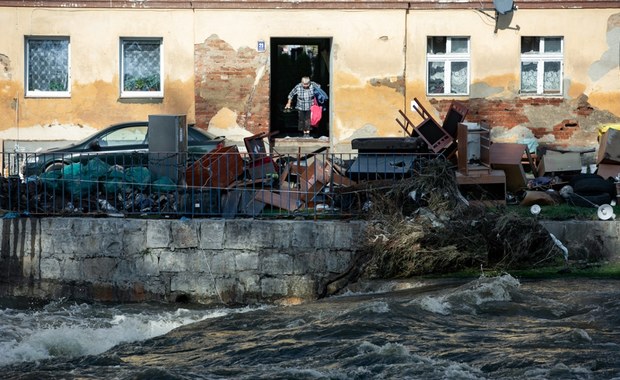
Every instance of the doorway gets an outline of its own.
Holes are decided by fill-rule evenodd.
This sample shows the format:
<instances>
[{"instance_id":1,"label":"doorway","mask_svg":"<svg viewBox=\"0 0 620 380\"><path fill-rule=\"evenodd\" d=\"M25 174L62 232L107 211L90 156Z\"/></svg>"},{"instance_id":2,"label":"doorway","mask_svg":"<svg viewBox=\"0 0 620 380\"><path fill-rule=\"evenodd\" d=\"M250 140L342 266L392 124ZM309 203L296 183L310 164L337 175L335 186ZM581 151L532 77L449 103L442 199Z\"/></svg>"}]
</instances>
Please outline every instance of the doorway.
<instances>
[{"instance_id":1,"label":"doorway","mask_svg":"<svg viewBox=\"0 0 620 380\"><path fill-rule=\"evenodd\" d=\"M297 112L284 112L284 107L287 101L287 97L292 88L299 83L303 76L309 76L313 82L318 83L323 91L330 97L330 68L331 38L307 38L282 37L278 38L271 38L270 44L271 48L271 81L270 86L271 90L270 111L270 132L278 131L274 138L299 137L303 134L297 129L298 121ZM322 105L323 109L322 116L317 127L312 128L311 137L318 138L324 136L329 138L330 122L329 118L330 112L329 107L330 101L326 100Z\"/></svg>"}]
</instances>

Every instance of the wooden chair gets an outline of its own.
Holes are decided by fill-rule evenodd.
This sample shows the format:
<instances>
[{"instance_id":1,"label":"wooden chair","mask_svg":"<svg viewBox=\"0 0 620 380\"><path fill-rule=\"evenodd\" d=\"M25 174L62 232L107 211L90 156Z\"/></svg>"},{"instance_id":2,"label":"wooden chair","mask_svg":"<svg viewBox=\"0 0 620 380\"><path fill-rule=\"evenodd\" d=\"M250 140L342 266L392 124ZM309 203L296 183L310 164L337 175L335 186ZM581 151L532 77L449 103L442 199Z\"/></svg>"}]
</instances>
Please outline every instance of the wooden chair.
<instances>
[{"instance_id":1,"label":"wooden chair","mask_svg":"<svg viewBox=\"0 0 620 380\"><path fill-rule=\"evenodd\" d=\"M439 153L452 143L453 139L435 120L432 116L421 104L417 98L414 98L413 109L422 117L423 121L417 125L413 124L409 118L400 109L399 112L404 120L396 119L398 123L405 132L407 134L412 137L418 136L423 139L431 150L435 153Z\"/></svg>"}]
</instances>

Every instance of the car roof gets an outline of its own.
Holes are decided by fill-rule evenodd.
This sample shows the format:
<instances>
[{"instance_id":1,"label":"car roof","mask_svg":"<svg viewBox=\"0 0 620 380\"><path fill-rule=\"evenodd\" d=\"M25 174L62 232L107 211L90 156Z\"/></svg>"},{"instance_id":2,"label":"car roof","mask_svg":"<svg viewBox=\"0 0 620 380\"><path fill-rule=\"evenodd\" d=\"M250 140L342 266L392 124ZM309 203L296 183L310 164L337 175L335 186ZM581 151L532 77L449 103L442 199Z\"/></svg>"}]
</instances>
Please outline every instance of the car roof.
<instances>
[{"instance_id":1,"label":"car roof","mask_svg":"<svg viewBox=\"0 0 620 380\"><path fill-rule=\"evenodd\" d=\"M90 141L97 139L102 135L114 130L129 127L148 126L149 122L147 121L127 121L129 122L124 122L112 124L96 132L77 142L66 145L60 147L56 147L44 150L45 151L60 151L86 144ZM194 134L201 134L212 140L219 140L223 141L226 139L222 136L217 136L210 132L198 128L193 124L188 124L188 133Z\"/></svg>"}]
</instances>

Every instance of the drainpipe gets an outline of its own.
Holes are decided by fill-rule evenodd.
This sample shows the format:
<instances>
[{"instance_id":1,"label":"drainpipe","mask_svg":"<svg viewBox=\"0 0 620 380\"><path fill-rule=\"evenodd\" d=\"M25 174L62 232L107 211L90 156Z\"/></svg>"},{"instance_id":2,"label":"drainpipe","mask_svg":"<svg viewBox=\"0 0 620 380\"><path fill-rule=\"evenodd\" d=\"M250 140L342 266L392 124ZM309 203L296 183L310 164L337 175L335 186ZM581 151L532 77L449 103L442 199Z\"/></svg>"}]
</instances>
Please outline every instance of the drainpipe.
<instances>
[{"instance_id":1,"label":"drainpipe","mask_svg":"<svg viewBox=\"0 0 620 380\"><path fill-rule=\"evenodd\" d=\"M404 86L403 95L403 109L406 114L408 109L407 104L407 64L408 42L408 18L411 6L411 3L409 3L405 12L404 23L404 29L405 33L404 37L403 56L403 74L402 74ZM405 132L406 131L402 130L403 137L407 137Z\"/></svg>"}]
</instances>

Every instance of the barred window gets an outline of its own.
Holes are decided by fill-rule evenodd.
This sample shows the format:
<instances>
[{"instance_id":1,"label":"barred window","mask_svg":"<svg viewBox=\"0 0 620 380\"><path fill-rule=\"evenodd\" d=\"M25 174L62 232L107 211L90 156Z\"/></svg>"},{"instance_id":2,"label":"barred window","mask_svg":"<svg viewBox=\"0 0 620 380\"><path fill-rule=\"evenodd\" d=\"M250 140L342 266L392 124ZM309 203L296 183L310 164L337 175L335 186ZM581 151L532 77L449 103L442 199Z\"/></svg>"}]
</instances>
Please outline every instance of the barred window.
<instances>
[{"instance_id":1,"label":"barred window","mask_svg":"<svg viewBox=\"0 0 620 380\"><path fill-rule=\"evenodd\" d=\"M123 38L121 41L121 97L163 97L163 82L162 39L142 38L137 39Z\"/></svg>"},{"instance_id":2,"label":"barred window","mask_svg":"<svg viewBox=\"0 0 620 380\"><path fill-rule=\"evenodd\" d=\"M563 37L521 37L521 81L520 90L521 94L530 95L562 95L563 69Z\"/></svg>"},{"instance_id":3,"label":"barred window","mask_svg":"<svg viewBox=\"0 0 620 380\"><path fill-rule=\"evenodd\" d=\"M27 37L25 42L26 48L26 96L39 97L70 97L70 43L68 37Z\"/></svg>"},{"instance_id":4,"label":"barred window","mask_svg":"<svg viewBox=\"0 0 620 380\"><path fill-rule=\"evenodd\" d=\"M429 36L427 39L427 93L430 95L436 94L441 95L469 95L470 61L470 50L469 37L459 37Z\"/></svg>"}]
</instances>

